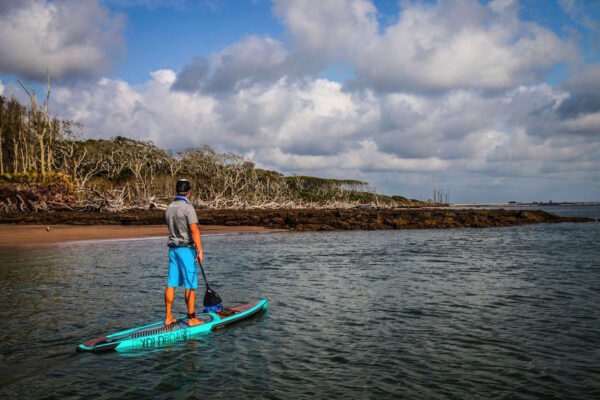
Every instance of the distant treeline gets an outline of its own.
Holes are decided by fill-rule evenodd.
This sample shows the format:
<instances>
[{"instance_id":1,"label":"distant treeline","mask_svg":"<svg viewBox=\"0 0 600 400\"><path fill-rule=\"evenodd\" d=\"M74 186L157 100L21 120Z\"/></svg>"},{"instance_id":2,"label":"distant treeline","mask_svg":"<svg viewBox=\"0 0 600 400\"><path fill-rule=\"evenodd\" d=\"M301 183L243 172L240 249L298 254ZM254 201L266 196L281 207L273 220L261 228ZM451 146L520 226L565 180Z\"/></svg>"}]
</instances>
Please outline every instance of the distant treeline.
<instances>
[{"instance_id":1,"label":"distant treeline","mask_svg":"<svg viewBox=\"0 0 600 400\"><path fill-rule=\"evenodd\" d=\"M192 182L195 204L200 207L215 208L339 207L349 207L357 205L400 206L421 205L419 201L406 199L400 196L382 196L369 189L367 183L356 180L341 180L302 176L284 176L278 172L260 169L237 154L216 152L208 146L192 148L182 152L172 153L159 148L152 143L119 136L109 140L82 140L82 125L76 122L49 117L47 111L48 94L45 104L40 108L34 95L30 95L30 108L20 104L17 100L0 97L0 178L1 182L33 184L61 184L63 189L72 191L74 199L82 204L95 204L97 209L118 210L134 206L138 207L161 206L173 196L175 179L185 177Z\"/></svg>"}]
</instances>

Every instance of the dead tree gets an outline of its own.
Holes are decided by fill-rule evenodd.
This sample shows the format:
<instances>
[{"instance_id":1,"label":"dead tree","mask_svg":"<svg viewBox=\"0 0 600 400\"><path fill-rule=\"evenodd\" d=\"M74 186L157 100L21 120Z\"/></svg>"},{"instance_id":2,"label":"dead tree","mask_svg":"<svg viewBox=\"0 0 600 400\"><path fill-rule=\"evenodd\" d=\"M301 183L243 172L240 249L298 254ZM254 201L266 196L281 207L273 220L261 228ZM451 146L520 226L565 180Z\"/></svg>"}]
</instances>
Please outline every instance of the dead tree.
<instances>
[{"instance_id":1,"label":"dead tree","mask_svg":"<svg viewBox=\"0 0 600 400\"><path fill-rule=\"evenodd\" d=\"M30 100L32 121L30 121L30 128L37 137L39 142L40 162L40 172L45 176L47 172L50 172L50 165L48 165L48 170L46 170L45 143L46 135L48 135L50 130L50 119L48 115L48 109L50 94L50 74L47 70L47 87L46 100L41 110L38 105L36 96L34 91L30 91L19 79L18 82L27 94Z\"/></svg>"}]
</instances>

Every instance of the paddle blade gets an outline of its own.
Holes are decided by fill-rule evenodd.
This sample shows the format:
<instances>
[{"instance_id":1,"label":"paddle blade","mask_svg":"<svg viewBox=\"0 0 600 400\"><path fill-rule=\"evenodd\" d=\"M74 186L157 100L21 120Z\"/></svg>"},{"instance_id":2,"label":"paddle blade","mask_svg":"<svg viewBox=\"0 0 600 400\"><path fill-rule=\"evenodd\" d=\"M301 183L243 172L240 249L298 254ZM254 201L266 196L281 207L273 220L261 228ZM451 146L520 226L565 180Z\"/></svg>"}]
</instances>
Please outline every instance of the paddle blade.
<instances>
[{"instance_id":1,"label":"paddle blade","mask_svg":"<svg viewBox=\"0 0 600 400\"><path fill-rule=\"evenodd\" d=\"M222 303L222 300L218 294L210 288L207 288L204 298L204 299L203 303L205 307L210 307L218 305Z\"/></svg>"}]
</instances>

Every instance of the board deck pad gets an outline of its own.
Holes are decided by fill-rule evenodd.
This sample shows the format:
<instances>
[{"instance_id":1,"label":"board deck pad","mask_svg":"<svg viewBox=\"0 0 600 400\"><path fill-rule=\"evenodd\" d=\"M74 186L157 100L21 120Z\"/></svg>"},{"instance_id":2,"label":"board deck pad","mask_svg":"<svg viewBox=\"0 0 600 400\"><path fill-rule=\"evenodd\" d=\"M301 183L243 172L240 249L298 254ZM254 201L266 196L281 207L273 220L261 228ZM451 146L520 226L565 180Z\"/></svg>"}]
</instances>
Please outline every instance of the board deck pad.
<instances>
[{"instance_id":1,"label":"board deck pad","mask_svg":"<svg viewBox=\"0 0 600 400\"><path fill-rule=\"evenodd\" d=\"M92 352L97 353L101 352L149 349L161 347L177 342L187 341L195 336L222 328L261 313L267 309L268 302L266 298L256 302L235 306L216 312L197 314L197 318L204 323L189 328L187 316L179 319L166 327L162 321L147 325L117 332L88 341L77 346L77 352Z\"/></svg>"}]
</instances>

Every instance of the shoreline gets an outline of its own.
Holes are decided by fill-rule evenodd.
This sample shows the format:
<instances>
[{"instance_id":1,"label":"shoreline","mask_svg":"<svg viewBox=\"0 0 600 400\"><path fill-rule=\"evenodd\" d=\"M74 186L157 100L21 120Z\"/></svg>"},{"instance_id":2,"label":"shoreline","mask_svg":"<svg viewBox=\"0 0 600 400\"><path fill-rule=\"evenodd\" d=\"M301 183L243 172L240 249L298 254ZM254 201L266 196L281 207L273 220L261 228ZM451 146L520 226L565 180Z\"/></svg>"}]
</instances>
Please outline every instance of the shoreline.
<instances>
[{"instance_id":1,"label":"shoreline","mask_svg":"<svg viewBox=\"0 0 600 400\"><path fill-rule=\"evenodd\" d=\"M156 238L162 238L166 241L168 233L166 225L134 225L130 226L118 225L44 225L34 224L30 225L0 224L0 247L10 247L35 246L61 244L79 242L113 240L130 240ZM200 231L202 236L229 234L243 234L270 233L286 231L281 229L268 229L257 226L233 226L211 225L200 225Z\"/></svg>"}]
</instances>

